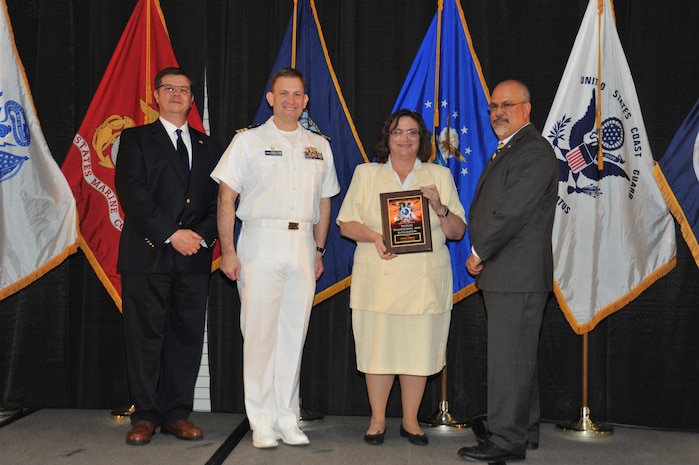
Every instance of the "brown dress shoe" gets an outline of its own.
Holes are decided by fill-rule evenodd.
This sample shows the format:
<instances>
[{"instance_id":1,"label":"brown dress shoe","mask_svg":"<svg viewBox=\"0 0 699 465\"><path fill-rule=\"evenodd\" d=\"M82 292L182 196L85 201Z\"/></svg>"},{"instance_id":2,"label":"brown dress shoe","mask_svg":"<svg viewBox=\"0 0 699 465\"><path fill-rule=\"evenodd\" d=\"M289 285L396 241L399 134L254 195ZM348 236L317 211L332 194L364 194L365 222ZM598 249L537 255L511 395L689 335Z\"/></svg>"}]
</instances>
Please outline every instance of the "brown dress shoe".
<instances>
[{"instance_id":1,"label":"brown dress shoe","mask_svg":"<svg viewBox=\"0 0 699 465\"><path fill-rule=\"evenodd\" d=\"M155 431L155 425L149 421L143 420L133 424L126 437L126 443L133 445L140 445L149 443Z\"/></svg>"},{"instance_id":2,"label":"brown dress shoe","mask_svg":"<svg viewBox=\"0 0 699 465\"><path fill-rule=\"evenodd\" d=\"M204 438L202 429L196 426L188 419L180 419L166 426L161 426L161 431L162 433L175 435L177 438L187 440L196 440Z\"/></svg>"}]
</instances>

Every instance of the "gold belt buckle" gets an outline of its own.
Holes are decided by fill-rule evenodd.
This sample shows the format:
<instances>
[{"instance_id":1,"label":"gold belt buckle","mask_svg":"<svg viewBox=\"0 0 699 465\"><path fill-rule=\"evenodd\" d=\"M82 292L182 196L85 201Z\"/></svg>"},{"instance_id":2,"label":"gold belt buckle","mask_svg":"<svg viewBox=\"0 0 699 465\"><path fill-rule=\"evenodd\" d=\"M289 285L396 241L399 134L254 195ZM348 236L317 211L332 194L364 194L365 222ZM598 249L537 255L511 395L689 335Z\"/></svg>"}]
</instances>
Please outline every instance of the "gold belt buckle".
<instances>
[{"instance_id":1,"label":"gold belt buckle","mask_svg":"<svg viewBox=\"0 0 699 465\"><path fill-rule=\"evenodd\" d=\"M297 222L289 222L288 225L288 229L291 230L298 230L299 228L299 223Z\"/></svg>"}]
</instances>

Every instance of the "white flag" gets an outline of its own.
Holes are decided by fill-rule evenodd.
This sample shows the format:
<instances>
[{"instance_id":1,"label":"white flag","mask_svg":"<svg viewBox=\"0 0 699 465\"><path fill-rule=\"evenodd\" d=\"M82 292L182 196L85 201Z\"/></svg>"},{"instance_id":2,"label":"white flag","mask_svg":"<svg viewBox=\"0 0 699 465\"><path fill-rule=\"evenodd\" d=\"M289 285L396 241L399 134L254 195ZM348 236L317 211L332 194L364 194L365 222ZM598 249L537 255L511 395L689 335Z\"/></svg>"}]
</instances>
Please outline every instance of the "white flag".
<instances>
[{"instance_id":1,"label":"white flag","mask_svg":"<svg viewBox=\"0 0 699 465\"><path fill-rule=\"evenodd\" d=\"M553 233L555 294L567 320L577 335L589 332L605 317L623 307L676 265L676 249L674 223L653 175L654 163L632 77L616 29L610 0L590 0L542 134L552 143L559 162L559 195Z\"/></svg>"},{"instance_id":2,"label":"white flag","mask_svg":"<svg viewBox=\"0 0 699 465\"><path fill-rule=\"evenodd\" d=\"M65 178L51 154L41 131L23 68L15 47L5 0L0 0L2 7L0 19L0 253L0 300L26 286L60 263L70 254L76 251L77 232L75 200Z\"/></svg>"}]
</instances>

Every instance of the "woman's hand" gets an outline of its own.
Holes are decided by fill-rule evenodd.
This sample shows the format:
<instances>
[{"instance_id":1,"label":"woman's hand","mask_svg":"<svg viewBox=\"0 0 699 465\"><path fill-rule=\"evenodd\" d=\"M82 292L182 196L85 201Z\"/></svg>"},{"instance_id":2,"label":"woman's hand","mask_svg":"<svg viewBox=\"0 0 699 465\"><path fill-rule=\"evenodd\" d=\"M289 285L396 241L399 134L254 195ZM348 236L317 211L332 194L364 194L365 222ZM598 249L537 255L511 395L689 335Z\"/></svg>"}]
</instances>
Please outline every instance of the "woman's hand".
<instances>
[{"instance_id":1,"label":"woman's hand","mask_svg":"<svg viewBox=\"0 0 699 465\"><path fill-rule=\"evenodd\" d=\"M374 243L380 258L386 260L390 260L396 257L397 254L389 252L388 251L383 240L382 236L378 235L378 236L374 241Z\"/></svg>"}]
</instances>

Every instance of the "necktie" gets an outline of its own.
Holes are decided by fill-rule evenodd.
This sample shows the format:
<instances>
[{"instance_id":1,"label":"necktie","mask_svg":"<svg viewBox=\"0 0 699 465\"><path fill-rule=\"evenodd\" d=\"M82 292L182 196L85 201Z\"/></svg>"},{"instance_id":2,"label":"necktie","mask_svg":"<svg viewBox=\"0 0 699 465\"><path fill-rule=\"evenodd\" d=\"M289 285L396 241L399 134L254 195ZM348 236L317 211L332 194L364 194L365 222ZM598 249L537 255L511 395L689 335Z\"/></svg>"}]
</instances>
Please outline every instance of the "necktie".
<instances>
[{"instance_id":1,"label":"necktie","mask_svg":"<svg viewBox=\"0 0 699 465\"><path fill-rule=\"evenodd\" d=\"M497 147L497 150L492 154L491 159L492 160L494 160L499 152L504 146L504 143L500 141Z\"/></svg>"},{"instance_id":2,"label":"necktie","mask_svg":"<svg viewBox=\"0 0 699 465\"><path fill-rule=\"evenodd\" d=\"M177 147L177 151L179 156L185 178L187 181L189 178L190 168L189 155L186 147L182 139L181 135L182 131L180 128L176 130L177 135L177 139L176 143Z\"/></svg>"}]
</instances>

